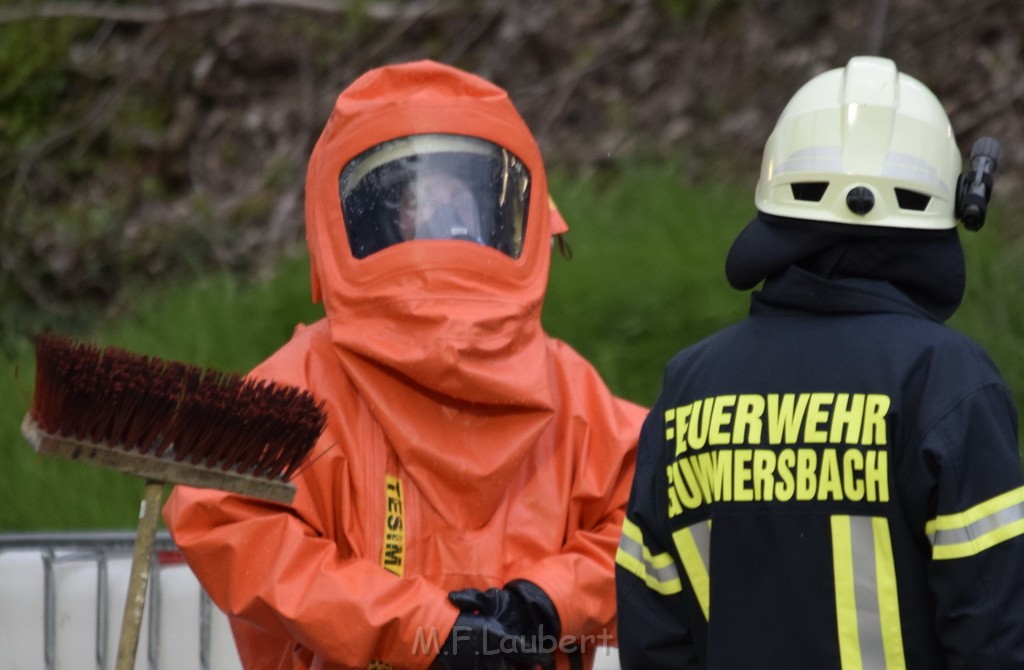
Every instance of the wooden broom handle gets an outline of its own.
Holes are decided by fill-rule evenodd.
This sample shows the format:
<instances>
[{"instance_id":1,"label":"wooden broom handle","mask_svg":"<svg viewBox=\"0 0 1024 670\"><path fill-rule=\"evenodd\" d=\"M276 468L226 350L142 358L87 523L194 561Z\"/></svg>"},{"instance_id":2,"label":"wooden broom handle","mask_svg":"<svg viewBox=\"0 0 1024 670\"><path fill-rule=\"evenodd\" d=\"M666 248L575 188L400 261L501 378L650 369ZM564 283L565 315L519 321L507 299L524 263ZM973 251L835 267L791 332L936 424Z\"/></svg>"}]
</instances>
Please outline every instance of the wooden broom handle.
<instances>
[{"instance_id":1,"label":"wooden broom handle","mask_svg":"<svg viewBox=\"0 0 1024 670\"><path fill-rule=\"evenodd\" d=\"M133 670L135 662L142 616L146 599L156 533L160 511L164 482L147 479L135 541L116 664L116 670Z\"/></svg>"}]
</instances>

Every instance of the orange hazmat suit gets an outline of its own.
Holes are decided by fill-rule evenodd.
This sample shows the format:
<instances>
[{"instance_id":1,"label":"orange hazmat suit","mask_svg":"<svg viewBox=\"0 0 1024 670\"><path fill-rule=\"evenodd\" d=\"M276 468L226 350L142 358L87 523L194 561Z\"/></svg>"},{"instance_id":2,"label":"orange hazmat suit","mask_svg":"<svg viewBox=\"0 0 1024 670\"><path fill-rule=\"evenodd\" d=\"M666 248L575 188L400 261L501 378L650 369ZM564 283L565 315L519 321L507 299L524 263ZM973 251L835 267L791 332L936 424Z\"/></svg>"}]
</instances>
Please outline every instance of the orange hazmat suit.
<instances>
[{"instance_id":1,"label":"orange hazmat suit","mask_svg":"<svg viewBox=\"0 0 1024 670\"><path fill-rule=\"evenodd\" d=\"M446 595L454 589L499 587L513 579L526 579L546 592L558 613L563 647L580 649L591 663L596 646L614 642L614 558L634 467L635 445L646 410L612 395L592 366L569 346L543 332L540 316L548 278L552 233L564 225L550 201L539 147L503 89L475 76L428 60L371 70L342 91L309 160L306 188L306 222L314 298L324 303L326 319L297 329L292 339L252 372L253 376L306 388L325 404L329 424L296 480L295 500L286 506L213 490L175 487L164 509L165 520L187 561L217 605L229 615L241 658L247 668L428 668L459 614ZM422 132L478 137L507 149L528 167L531 191L519 258L461 239L406 241L357 259L350 250L339 199L339 174L351 159L382 142Z\"/></svg>"}]
</instances>

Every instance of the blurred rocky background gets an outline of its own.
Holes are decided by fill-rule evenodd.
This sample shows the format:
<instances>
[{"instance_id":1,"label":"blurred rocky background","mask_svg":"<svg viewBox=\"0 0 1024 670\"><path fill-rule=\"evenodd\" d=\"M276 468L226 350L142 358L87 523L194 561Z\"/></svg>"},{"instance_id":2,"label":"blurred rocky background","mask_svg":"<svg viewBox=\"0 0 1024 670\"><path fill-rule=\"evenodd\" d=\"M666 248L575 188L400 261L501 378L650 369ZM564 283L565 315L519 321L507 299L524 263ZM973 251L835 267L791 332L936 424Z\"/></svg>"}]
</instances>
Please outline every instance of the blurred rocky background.
<instances>
[{"instance_id":1,"label":"blurred rocky background","mask_svg":"<svg viewBox=\"0 0 1024 670\"><path fill-rule=\"evenodd\" d=\"M115 310L131 298L132 286L209 268L267 272L281 254L302 239L302 192L306 159L338 93L364 70L387 63L428 57L468 69L506 88L537 136L550 166L569 171L612 171L627 161L673 160L684 180L728 180L753 191L763 142L787 99L805 80L858 54L884 55L932 88L947 108L965 156L977 137L990 134L1003 142L996 199L1011 208L1021 201L1024 164L1024 3L1019 0L632 0L280 0L42 1L6 0L0 14L0 344L45 325L74 322L87 310Z\"/></svg>"}]
</instances>

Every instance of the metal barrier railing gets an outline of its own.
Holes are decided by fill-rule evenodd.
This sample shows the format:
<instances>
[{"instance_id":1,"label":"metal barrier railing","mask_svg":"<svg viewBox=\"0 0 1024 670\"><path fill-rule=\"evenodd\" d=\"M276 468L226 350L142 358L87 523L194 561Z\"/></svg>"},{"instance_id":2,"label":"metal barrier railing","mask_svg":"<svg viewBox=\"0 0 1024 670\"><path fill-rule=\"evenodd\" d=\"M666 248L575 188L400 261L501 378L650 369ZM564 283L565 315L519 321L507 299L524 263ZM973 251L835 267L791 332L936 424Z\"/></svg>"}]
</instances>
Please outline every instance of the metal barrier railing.
<instances>
[{"instance_id":1,"label":"metal barrier railing","mask_svg":"<svg viewBox=\"0 0 1024 670\"><path fill-rule=\"evenodd\" d=\"M44 662L47 670L56 669L57 629L57 591L55 571L59 564L77 561L95 561L97 570L96 596L95 664L99 670L106 670L112 652L108 647L109 634L108 621L113 607L122 607L123 603L110 603L109 559L113 556L132 555L135 539L134 532L121 532L76 532L0 533L0 554L12 550L39 550L43 565L43 632ZM146 656L150 670L159 670L161 601L160 570L167 555L180 555L169 534L163 531L158 532L154 547L153 567L147 594L147 641ZM199 663L202 670L211 668L211 627L213 616L212 602L206 592L200 586L198 619Z\"/></svg>"}]
</instances>

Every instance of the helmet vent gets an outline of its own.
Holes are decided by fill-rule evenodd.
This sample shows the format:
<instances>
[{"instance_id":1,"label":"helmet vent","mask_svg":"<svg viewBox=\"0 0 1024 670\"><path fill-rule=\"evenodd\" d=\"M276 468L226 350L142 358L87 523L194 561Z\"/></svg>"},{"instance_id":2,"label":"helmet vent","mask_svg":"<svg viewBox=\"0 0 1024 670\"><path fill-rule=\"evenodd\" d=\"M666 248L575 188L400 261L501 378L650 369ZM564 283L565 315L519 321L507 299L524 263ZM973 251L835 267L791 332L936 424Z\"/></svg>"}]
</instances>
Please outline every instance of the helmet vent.
<instances>
[{"instance_id":1,"label":"helmet vent","mask_svg":"<svg viewBox=\"0 0 1024 670\"><path fill-rule=\"evenodd\" d=\"M917 211L924 211L927 207L930 201L930 196L912 190L901 188L894 188L894 190L898 205L901 209Z\"/></svg>"},{"instance_id":2,"label":"helmet vent","mask_svg":"<svg viewBox=\"0 0 1024 670\"><path fill-rule=\"evenodd\" d=\"M794 199L802 201L817 202L821 201L827 189L829 182L803 182L801 183L791 183L791 189Z\"/></svg>"}]
</instances>

